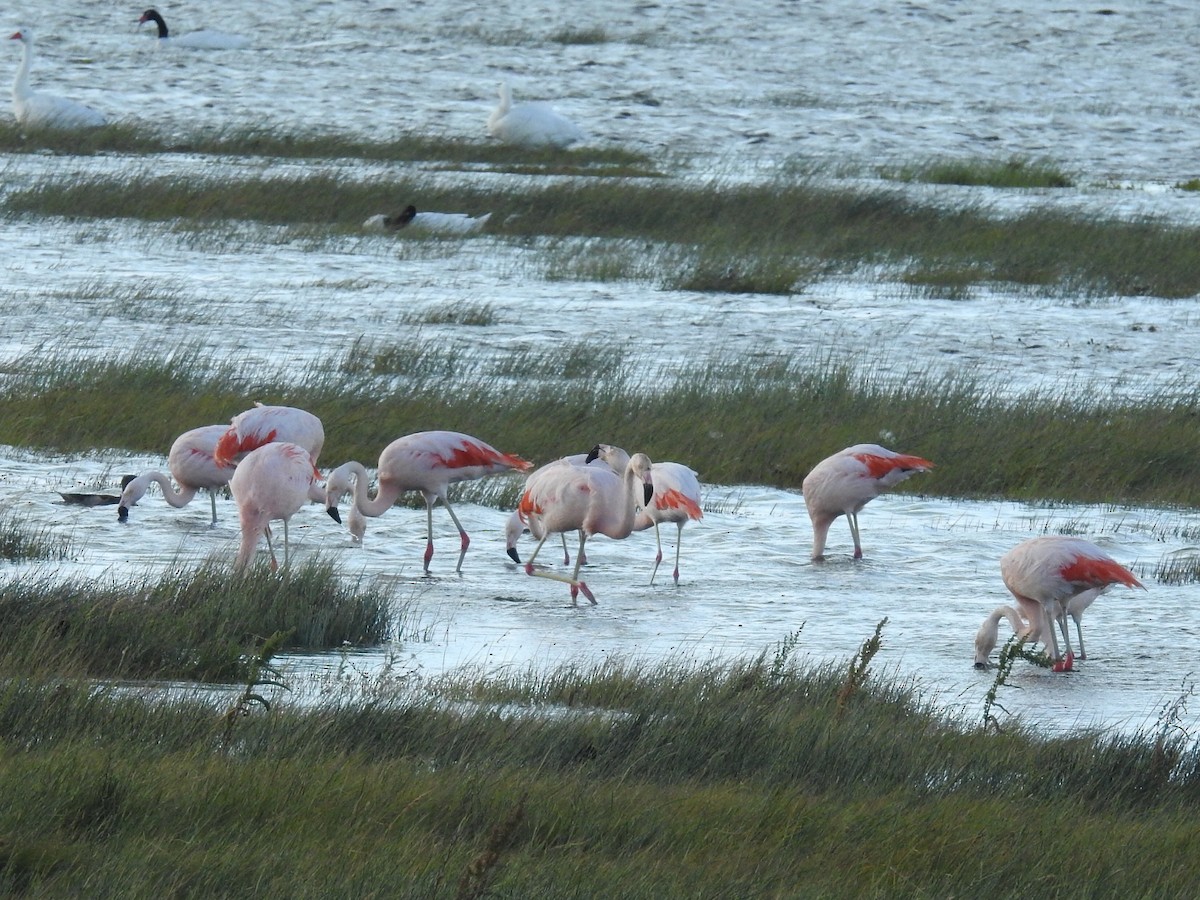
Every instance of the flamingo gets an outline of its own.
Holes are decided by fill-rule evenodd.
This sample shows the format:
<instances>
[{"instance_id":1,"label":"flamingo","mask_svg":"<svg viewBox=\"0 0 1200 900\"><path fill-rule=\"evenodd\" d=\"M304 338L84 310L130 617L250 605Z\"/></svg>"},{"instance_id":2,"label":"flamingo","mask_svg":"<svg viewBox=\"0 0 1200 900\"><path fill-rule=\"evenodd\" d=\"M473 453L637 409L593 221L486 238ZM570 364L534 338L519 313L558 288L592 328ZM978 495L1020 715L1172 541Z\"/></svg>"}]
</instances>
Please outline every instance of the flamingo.
<instances>
[{"instance_id":1,"label":"flamingo","mask_svg":"<svg viewBox=\"0 0 1200 900\"><path fill-rule=\"evenodd\" d=\"M283 406L265 406L257 401L254 407L235 416L217 443L214 455L217 465L225 467L232 467L241 456L267 443L278 441L296 443L307 451L315 464L324 443L324 430L319 418L305 410Z\"/></svg>"},{"instance_id":2,"label":"flamingo","mask_svg":"<svg viewBox=\"0 0 1200 900\"><path fill-rule=\"evenodd\" d=\"M531 148L551 147L560 149L585 139L584 134L576 125L545 103L527 102L513 105L511 87L504 81L499 87L500 102L488 118L487 129L489 134L505 143Z\"/></svg>"},{"instance_id":3,"label":"flamingo","mask_svg":"<svg viewBox=\"0 0 1200 900\"><path fill-rule=\"evenodd\" d=\"M292 442L271 442L251 451L237 466L229 483L233 496L239 507L241 530L241 541L234 569L244 570L254 555L260 535L265 535L271 557L271 571L277 570L278 564L271 541L269 522L282 518L284 526L284 568L288 567L289 550L288 521L303 506L306 500L323 501L324 492L318 482L320 477L307 450Z\"/></svg>"},{"instance_id":4,"label":"flamingo","mask_svg":"<svg viewBox=\"0 0 1200 900\"><path fill-rule=\"evenodd\" d=\"M1028 612L1031 623L1035 623L1052 656L1054 672L1068 671L1073 668L1074 656L1071 649L1066 620L1071 600L1093 589L1097 594L1116 584L1145 589L1135 576L1094 544L1081 538L1066 536L1043 536L1025 541L1006 553L1000 561L1001 576L1006 586ZM1054 630L1055 622L1060 626L1065 646L1065 655L1060 654Z\"/></svg>"},{"instance_id":5,"label":"flamingo","mask_svg":"<svg viewBox=\"0 0 1200 900\"><path fill-rule=\"evenodd\" d=\"M1024 641L1042 641L1043 618L1039 604L1017 597L1019 610L1007 605L1002 605L993 610L980 626L975 638L975 659L974 664L976 668L987 668L988 658L998 639L999 620L1007 619L1015 634ZM1103 589L1088 589L1068 601L1066 612L1074 620L1080 649L1077 659L1086 659L1083 643L1081 621L1083 614Z\"/></svg>"},{"instance_id":6,"label":"flamingo","mask_svg":"<svg viewBox=\"0 0 1200 900\"><path fill-rule=\"evenodd\" d=\"M633 530L640 531L654 527L658 550L650 583L653 584L663 557L659 527L659 522L673 522L677 528L676 555L673 579L678 585L682 530L687 521L702 519L703 513L700 505L701 493L697 473L681 463L663 461L652 463L652 476L654 487L653 500L636 514ZM599 444L594 451L616 471L622 471L629 458L627 451L610 445Z\"/></svg>"},{"instance_id":7,"label":"flamingo","mask_svg":"<svg viewBox=\"0 0 1200 900\"><path fill-rule=\"evenodd\" d=\"M863 558L857 514L868 502L918 472L923 472L933 468L933 463L921 457L897 453L876 444L859 444L847 448L819 462L804 479L801 487L814 532L812 560L822 560L830 526L840 515L846 515L854 544L854 559Z\"/></svg>"},{"instance_id":8,"label":"flamingo","mask_svg":"<svg viewBox=\"0 0 1200 900\"><path fill-rule=\"evenodd\" d=\"M474 233L482 230L490 218L490 213L475 217L462 213L418 212L415 206L409 205L396 216L376 215L366 220L363 225L364 229L374 231L396 231L407 228L415 232L457 235Z\"/></svg>"},{"instance_id":9,"label":"flamingo","mask_svg":"<svg viewBox=\"0 0 1200 900\"><path fill-rule=\"evenodd\" d=\"M540 530L534 532L532 528L538 528L538 522L526 524L519 509L513 511L506 523L506 553L519 566L521 562L516 546L521 534L526 530L530 530L536 540L540 540L543 536ZM589 459L589 453L579 453L562 457L544 465L543 469L551 466L568 465L582 466L586 465L609 466L604 460L598 457ZM571 562L565 532L561 534L564 560L562 564L567 565ZM528 478L533 478L541 469L529 474ZM586 557L581 560L581 565L587 565Z\"/></svg>"},{"instance_id":10,"label":"flamingo","mask_svg":"<svg viewBox=\"0 0 1200 900\"><path fill-rule=\"evenodd\" d=\"M599 534L622 540L632 532L637 510L649 503L653 495L652 462L645 454L636 453L622 472L617 473L605 467L565 465L546 467L528 480L517 509L534 534L541 534L539 543L525 565L527 574L563 581L570 585L572 604L576 605L580 591L594 606L597 602L589 587L579 578L587 537ZM549 534L579 531L579 547L571 577L557 573L534 570L534 562ZM598 446L589 456L589 461L599 454Z\"/></svg>"},{"instance_id":11,"label":"flamingo","mask_svg":"<svg viewBox=\"0 0 1200 900\"><path fill-rule=\"evenodd\" d=\"M212 30L201 30L178 36L172 36L161 14L154 9L147 9L141 16L138 22L139 27L146 22L153 22L157 26L157 39L165 44L192 49L214 50L231 49L243 49L249 45L249 40L245 37Z\"/></svg>"},{"instance_id":12,"label":"flamingo","mask_svg":"<svg viewBox=\"0 0 1200 900\"><path fill-rule=\"evenodd\" d=\"M15 118L22 127L29 129L58 129L69 130L100 127L107 123L106 117L100 112L79 102L53 95L34 91L29 84L29 76L32 65L34 42L34 33L27 27L21 27L10 36L10 40L19 40L22 44L22 60L17 72L13 88L13 109Z\"/></svg>"},{"instance_id":13,"label":"flamingo","mask_svg":"<svg viewBox=\"0 0 1200 900\"><path fill-rule=\"evenodd\" d=\"M162 487L164 499L175 508L185 507L202 488L209 493L213 526L217 522L216 499L217 490L229 483L232 473L231 469L217 465L214 456L217 443L227 430L226 425L209 425L190 430L178 436L171 446L168 456L168 467L179 488L173 486L169 477L160 471L148 471L127 482L119 499L118 521L127 521L130 507L136 505L152 482Z\"/></svg>"},{"instance_id":14,"label":"flamingo","mask_svg":"<svg viewBox=\"0 0 1200 900\"><path fill-rule=\"evenodd\" d=\"M532 468L532 464L516 455L502 452L475 437L452 431L427 431L407 435L395 440L381 451L378 463L378 490L373 501L368 494L366 469L360 462L349 461L331 471L326 482L326 503L329 513L337 522L341 520L336 506L345 493L353 491L355 509L364 516L378 517L392 507L399 496L406 491L420 491L425 500L427 512L427 544L424 556L424 570L427 575L434 550L432 516L434 502L440 499L458 530L460 537L460 553L456 569L459 574L470 540L447 497L450 484L512 470L524 472Z\"/></svg>"}]
</instances>

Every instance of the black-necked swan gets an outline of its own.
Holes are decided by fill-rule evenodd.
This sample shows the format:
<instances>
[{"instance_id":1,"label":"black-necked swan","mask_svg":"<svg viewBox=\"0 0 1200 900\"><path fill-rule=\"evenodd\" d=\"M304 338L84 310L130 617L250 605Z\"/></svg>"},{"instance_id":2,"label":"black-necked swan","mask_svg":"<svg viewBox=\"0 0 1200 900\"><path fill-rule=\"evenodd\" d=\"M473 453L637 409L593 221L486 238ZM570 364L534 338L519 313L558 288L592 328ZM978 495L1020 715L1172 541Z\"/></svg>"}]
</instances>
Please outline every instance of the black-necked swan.
<instances>
[{"instance_id":1,"label":"black-necked swan","mask_svg":"<svg viewBox=\"0 0 1200 900\"><path fill-rule=\"evenodd\" d=\"M29 78L33 55L34 35L29 27L21 27L9 38L22 42L22 59L13 85L13 109L16 120L23 128L77 129L99 127L107 123L106 117L98 111L84 104L62 97L35 91L30 87Z\"/></svg>"},{"instance_id":2,"label":"black-necked swan","mask_svg":"<svg viewBox=\"0 0 1200 900\"><path fill-rule=\"evenodd\" d=\"M526 147L550 147L563 148L585 139L585 135L575 124L552 108L549 104L541 102L525 102L513 105L511 87L505 81L499 85L500 102L488 119L487 130L490 135L506 143Z\"/></svg>"},{"instance_id":3,"label":"black-necked swan","mask_svg":"<svg viewBox=\"0 0 1200 900\"><path fill-rule=\"evenodd\" d=\"M408 205L401 213L391 216L381 214L370 217L362 224L365 229L373 231L397 231L403 229L434 234L467 234L481 231L490 218L491 213L476 217L461 213L418 212L414 205Z\"/></svg>"},{"instance_id":4,"label":"black-necked swan","mask_svg":"<svg viewBox=\"0 0 1200 900\"><path fill-rule=\"evenodd\" d=\"M249 46L249 40L242 36L211 30L201 30L173 36L169 33L169 29L160 13L154 9L147 9L142 15L138 23L139 27L146 22L154 22L157 27L158 39L163 43L169 42L170 46L198 49L218 50L223 49L242 49Z\"/></svg>"}]
</instances>

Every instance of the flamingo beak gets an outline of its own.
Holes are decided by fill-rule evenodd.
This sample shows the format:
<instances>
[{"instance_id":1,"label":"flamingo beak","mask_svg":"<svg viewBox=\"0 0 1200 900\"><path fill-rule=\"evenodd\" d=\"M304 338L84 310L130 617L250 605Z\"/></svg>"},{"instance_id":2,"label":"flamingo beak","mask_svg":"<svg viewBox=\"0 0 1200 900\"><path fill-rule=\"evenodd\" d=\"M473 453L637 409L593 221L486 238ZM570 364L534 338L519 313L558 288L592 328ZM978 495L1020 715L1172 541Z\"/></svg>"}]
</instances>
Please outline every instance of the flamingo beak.
<instances>
[{"instance_id":1,"label":"flamingo beak","mask_svg":"<svg viewBox=\"0 0 1200 900\"><path fill-rule=\"evenodd\" d=\"M342 520L338 508L335 506L330 506L326 508L328 514L336 523L341 524Z\"/></svg>"},{"instance_id":2,"label":"flamingo beak","mask_svg":"<svg viewBox=\"0 0 1200 900\"><path fill-rule=\"evenodd\" d=\"M124 505L120 505L118 508L118 520L121 522L125 522L128 517L129 511L128 507Z\"/></svg>"},{"instance_id":3,"label":"flamingo beak","mask_svg":"<svg viewBox=\"0 0 1200 900\"><path fill-rule=\"evenodd\" d=\"M601 448L599 444L597 444L588 453L585 460L585 464L589 464L597 459L601 453Z\"/></svg>"},{"instance_id":4,"label":"flamingo beak","mask_svg":"<svg viewBox=\"0 0 1200 900\"><path fill-rule=\"evenodd\" d=\"M506 552L509 557L517 564L520 565L521 563L518 552L515 548L508 548Z\"/></svg>"},{"instance_id":5,"label":"flamingo beak","mask_svg":"<svg viewBox=\"0 0 1200 900\"><path fill-rule=\"evenodd\" d=\"M653 485L647 482L644 486L644 506L648 507L654 492Z\"/></svg>"}]
</instances>

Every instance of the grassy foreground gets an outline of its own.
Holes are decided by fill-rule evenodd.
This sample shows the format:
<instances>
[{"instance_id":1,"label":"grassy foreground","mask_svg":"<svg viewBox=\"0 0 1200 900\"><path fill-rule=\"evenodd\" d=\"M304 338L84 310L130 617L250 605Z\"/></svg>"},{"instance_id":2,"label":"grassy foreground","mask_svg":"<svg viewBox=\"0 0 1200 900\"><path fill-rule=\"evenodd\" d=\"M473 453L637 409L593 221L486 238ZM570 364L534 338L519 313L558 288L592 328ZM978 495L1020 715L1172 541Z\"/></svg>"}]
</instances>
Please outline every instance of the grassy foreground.
<instances>
[{"instance_id":1,"label":"grassy foreground","mask_svg":"<svg viewBox=\"0 0 1200 900\"><path fill-rule=\"evenodd\" d=\"M654 459L686 462L712 484L758 483L797 489L816 461L846 446L870 440L932 459L939 468L909 488L947 497L990 497L1200 507L1200 431L1196 427L1200 390L1186 386L1174 395L1130 401L1086 391L1008 397L974 381L912 377L898 385L837 365L792 357L750 361L715 358L678 374L642 373L615 347L587 346L474 360L412 343L385 347L359 347L312 370L251 379L186 352L116 361L74 360L44 353L17 361L0 387L0 433L11 444L70 453L109 447L163 453L178 434L199 424L224 422L256 400L306 408L322 418L327 435L321 465L334 465L351 458L373 465L383 447L402 434L427 429L461 430L540 463L603 441L645 451ZM513 375L530 371L562 374L532 382Z\"/></svg>"},{"instance_id":2,"label":"grassy foreground","mask_svg":"<svg viewBox=\"0 0 1200 900\"><path fill-rule=\"evenodd\" d=\"M1200 878L1200 755L1174 734L1169 716L1155 732L1130 738L1084 734L1056 740L949 723L899 688L876 683L869 676L870 640L852 665L805 669L789 659L797 635L755 660L722 664L664 663L649 669L612 662L488 680L461 674L443 682L406 685L309 709L253 706L231 717L221 706L186 697L153 703L82 683L9 678L0 689L0 892L28 897L532 897L561 898L989 896L1187 896Z\"/></svg>"}]
</instances>

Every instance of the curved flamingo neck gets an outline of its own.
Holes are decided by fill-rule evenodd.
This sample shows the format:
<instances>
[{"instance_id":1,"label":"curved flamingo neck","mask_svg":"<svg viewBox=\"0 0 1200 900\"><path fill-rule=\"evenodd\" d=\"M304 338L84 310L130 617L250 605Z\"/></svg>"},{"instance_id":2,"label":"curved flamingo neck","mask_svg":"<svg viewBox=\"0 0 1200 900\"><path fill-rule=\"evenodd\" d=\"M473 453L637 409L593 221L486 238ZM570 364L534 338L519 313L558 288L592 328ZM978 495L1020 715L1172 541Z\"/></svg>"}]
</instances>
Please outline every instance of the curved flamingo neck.
<instances>
[{"instance_id":1,"label":"curved flamingo neck","mask_svg":"<svg viewBox=\"0 0 1200 900\"><path fill-rule=\"evenodd\" d=\"M181 508L187 505L198 494L198 488L180 483L177 488L167 476L160 472L153 472L148 475L149 479L160 485L164 498L172 507Z\"/></svg>"},{"instance_id":2,"label":"curved flamingo neck","mask_svg":"<svg viewBox=\"0 0 1200 900\"><path fill-rule=\"evenodd\" d=\"M363 465L356 462L348 463L348 469L354 480L354 505L363 516L379 517L393 506L400 493L398 486L381 474L379 481L379 487L373 499L369 497L367 471Z\"/></svg>"}]
</instances>

